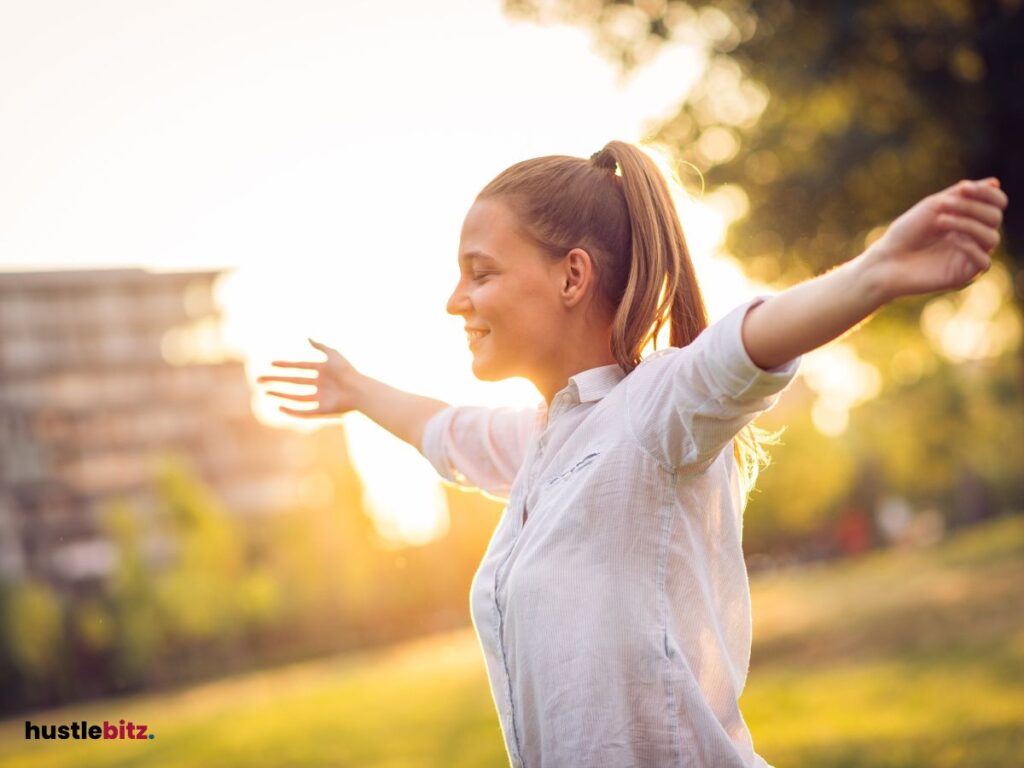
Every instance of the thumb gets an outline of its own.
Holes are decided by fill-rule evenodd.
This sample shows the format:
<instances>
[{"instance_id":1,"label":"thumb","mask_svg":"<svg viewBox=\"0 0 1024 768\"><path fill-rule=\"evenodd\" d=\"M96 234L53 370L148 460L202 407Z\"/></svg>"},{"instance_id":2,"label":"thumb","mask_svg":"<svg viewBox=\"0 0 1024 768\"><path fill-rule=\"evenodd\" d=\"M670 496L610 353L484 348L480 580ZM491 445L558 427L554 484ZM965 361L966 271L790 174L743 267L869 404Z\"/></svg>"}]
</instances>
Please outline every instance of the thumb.
<instances>
[{"instance_id":1,"label":"thumb","mask_svg":"<svg viewBox=\"0 0 1024 768\"><path fill-rule=\"evenodd\" d=\"M321 351L327 352L329 348L322 344L313 340L313 339L308 337L308 340L313 347Z\"/></svg>"}]
</instances>

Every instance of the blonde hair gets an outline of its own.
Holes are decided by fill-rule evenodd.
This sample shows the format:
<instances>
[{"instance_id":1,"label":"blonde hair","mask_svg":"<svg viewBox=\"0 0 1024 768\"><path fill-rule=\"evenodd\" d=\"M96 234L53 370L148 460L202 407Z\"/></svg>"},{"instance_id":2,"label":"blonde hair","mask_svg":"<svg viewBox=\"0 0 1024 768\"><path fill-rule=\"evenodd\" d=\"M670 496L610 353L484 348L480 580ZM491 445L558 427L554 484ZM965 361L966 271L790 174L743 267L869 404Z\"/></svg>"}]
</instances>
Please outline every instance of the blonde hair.
<instances>
[{"instance_id":1,"label":"blonde hair","mask_svg":"<svg viewBox=\"0 0 1024 768\"><path fill-rule=\"evenodd\" d=\"M612 317L612 353L626 375L638 365L649 341L657 349L658 334L667 323L670 329L669 346L684 348L708 326L707 314L668 179L680 187L673 175L662 172L656 161L637 145L612 140L588 160L571 156L555 155L529 159L510 166L485 186L476 199L499 198L514 211L523 236L556 260L575 247L588 251L594 264L598 301ZM773 434L748 423L733 440L733 451L740 473L744 507L761 468L771 462L763 445L777 442L782 430Z\"/></svg>"}]
</instances>

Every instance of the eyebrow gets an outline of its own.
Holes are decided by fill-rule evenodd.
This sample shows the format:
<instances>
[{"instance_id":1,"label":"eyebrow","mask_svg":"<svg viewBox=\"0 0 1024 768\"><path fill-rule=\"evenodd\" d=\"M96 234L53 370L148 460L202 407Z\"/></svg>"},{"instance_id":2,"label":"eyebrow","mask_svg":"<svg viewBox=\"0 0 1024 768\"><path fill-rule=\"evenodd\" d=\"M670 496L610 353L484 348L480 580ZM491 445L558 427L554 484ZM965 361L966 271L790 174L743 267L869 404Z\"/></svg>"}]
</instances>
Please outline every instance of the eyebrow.
<instances>
[{"instance_id":1,"label":"eyebrow","mask_svg":"<svg viewBox=\"0 0 1024 768\"><path fill-rule=\"evenodd\" d=\"M497 263L496 258L484 252L476 250L471 250L459 257L459 263L462 264L470 262L474 260L485 260Z\"/></svg>"}]
</instances>

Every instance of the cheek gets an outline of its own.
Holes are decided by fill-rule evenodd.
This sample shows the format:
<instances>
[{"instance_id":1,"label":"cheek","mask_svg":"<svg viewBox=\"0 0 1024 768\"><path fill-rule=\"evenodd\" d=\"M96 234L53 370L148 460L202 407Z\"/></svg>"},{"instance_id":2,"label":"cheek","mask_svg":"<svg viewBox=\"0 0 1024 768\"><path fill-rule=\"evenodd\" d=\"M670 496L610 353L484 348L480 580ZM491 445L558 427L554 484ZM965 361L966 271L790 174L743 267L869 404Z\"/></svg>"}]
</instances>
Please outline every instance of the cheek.
<instances>
[{"instance_id":1,"label":"cheek","mask_svg":"<svg viewBox=\"0 0 1024 768\"><path fill-rule=\"evenodd\" d=\"M474 305L484 319L531 336L544 332L552 326L553 311L551 302L547 294L548 286L540 280L514 280L505 275L501 281L492 280L478 286L471 294Z\"/></svg>"},{"instance_id":2,"label":"cheek","mask_svg":"<svg viewBox=\"0 0 1024 768\"><path fill-rule=\"evenodd\" d=\"M474 307L483 315L500 312L504 303L502 290L491 282L476 286L470 289L469 294L470 299Z\"/></svg>"},{"instance_id":3,"label":"cheek","mask_svg":"<svg viewBox=\"0 0 1024 768\"><path fill-rule=\"evenodd\" d=\"M553 340L552 335L557 331L558 325L556 308L548 298L541 292L541 288L537 287L533 291L524 293L515 308L516 325L524 340L532 346L545 346Z\"/></svg>"},{"instance_id":4,"label":"cheek","mask_svg":"<svg viewBox=\"0 0 1024 768\"><path fill-rule=\"evenodd\" d=\"M557 291L553 290L550 282L542 277L538 276L523 284L521 292L524 303L528 303L533 313L539 319L543 318L547 319L552 317L557 312L558 306Z\"/></svg>"}]
</instances>

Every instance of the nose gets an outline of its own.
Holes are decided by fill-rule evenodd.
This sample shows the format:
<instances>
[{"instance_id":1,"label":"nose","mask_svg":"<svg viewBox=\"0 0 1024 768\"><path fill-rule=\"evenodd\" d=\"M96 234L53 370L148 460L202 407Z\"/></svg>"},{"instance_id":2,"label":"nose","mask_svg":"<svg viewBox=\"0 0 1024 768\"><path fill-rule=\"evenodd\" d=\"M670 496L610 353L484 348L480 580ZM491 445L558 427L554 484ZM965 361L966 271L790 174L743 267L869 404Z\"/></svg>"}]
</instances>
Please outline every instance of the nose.
<instances>
[{"instance_id":1,"label":"nose","mask_svg":"<svg viewBox=\"0 0 1024 768\"><path fill-rule=\"evenodd\" d=\"M446 311L452 315L462 315L466 312L468 305L466 294L462 289L462 281L460 280L447 301Z\"/></svg>"}]
</instances>

